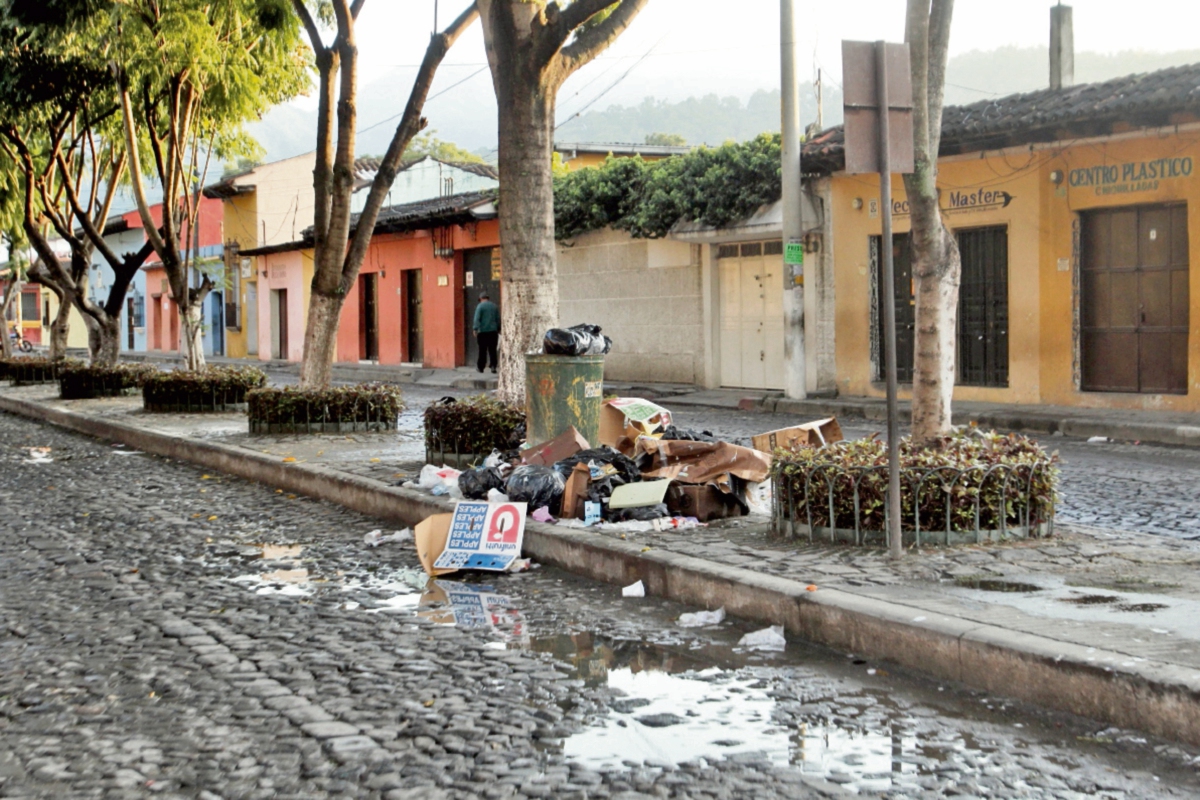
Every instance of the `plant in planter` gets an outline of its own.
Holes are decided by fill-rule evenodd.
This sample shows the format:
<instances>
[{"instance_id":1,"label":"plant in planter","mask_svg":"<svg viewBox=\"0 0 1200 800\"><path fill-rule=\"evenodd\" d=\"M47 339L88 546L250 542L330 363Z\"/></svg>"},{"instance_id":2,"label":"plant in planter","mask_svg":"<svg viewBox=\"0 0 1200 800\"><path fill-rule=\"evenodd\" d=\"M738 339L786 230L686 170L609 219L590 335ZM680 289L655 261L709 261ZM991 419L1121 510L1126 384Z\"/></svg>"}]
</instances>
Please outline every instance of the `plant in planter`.
<instances>
[{"instance_id":1,"label":"plant in planter","mask_svg":"<svg viewBox=\"0 0 1200 800\"><path fill-rule=\"evenodd\" d=\"M64 365L59 371L60 396L64 399L84 399L102 397L113 397L138 393L147 379L157 371L153 366L145 364L134 364L122 363L107 365L91 365L78 363Z\"/></svg>"},{"instance_id":2,"label":"plant in planter","mask_svg":"<svg viewBox=\"0 0 1200 800\"><path fill-rule=\"evenodd\" d=\"M363 384L357 386L308 389L294 386L254 389L247 397L251 434L271 434L338 433L395 430L404 407L401 390L397 387L381 384Z\"/></svg>"},{"instance_id":3,"label":"plant in planter","mask_svg":"<svg viewBox=\"0 0 1200 800\"><path fill-rule=\"evenodd\" d=\"M0 377L12 381L14 385L19 386L58 382L60 370L68 366L83 365L81 361L69 359L51 359L34 357L36 358L14 358L0 360Z\"/></svg>"},{"instance_id":4,"label":"plant in planter","mask_svg":"<svg viewBox=\"0 0 1200 800\"><path fill-rule=\"evenodd\" d=\"M178 370L151 374L145 379L143 387L144 409L150 412L214 412L242 410L247 402L247 393L251 390L266 385L266 373L254 367L230 366L211 366L199 371Z\"/></svg>"},{"instance_id":5,"label":"plant in planter","mask_svg":"<svg viewBox=\"0 0 1200 800\"><path fill-rule=\"evenodd\" d=\"M525 414L522 408L495 399L485 394L460 400L449 398L427 407L424 414L426 462L464 467L481 460L495 450L509 450L518 447L524 431Z\"/></svg>"},{"instance_id":6,"label":"plant in planter","mask_svg":"<svg viewBox=\"0 0 1200 800\"><path fill-rule=\"evenodd\" d=\"M1058 477L1058 458L1026 436L969 430L942 437L936 447L918 448L907 437L900 442L901 492L901 526L905 543L946 544L1049 534L1052 530ZM773 466L774 494L773 528L777 533L855 542L884 539L887 484L887 450L885 442L872 438L837 443L824 448L777 449Z\"/></svg>"}]
</instances>

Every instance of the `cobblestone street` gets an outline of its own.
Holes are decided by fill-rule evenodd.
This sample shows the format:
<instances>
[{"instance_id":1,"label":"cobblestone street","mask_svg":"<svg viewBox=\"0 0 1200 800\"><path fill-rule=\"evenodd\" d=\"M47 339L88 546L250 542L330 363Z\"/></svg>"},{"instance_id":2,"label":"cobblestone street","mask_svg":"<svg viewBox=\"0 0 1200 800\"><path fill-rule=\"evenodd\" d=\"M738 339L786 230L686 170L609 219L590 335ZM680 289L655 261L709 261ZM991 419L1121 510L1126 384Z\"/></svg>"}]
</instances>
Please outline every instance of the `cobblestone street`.
<instances>
[{"instance_id":1,"label":"cobblestone street","mask_svg":"<svg viewBox=\"0 0 1200 800\"><path fill-rule=\"evenodd\" d=\"M0 416L2 604L4 627L0 637L0 796L9 797L468 797L818 797L844 790L895 797L1145 798L1196 795L1194 753L1143 737L888 671L860 660L792 643L784 654L745 652L735 645L748 627L732 620L705 628L680 628L674 620L688 608L655 599L621 599L619 588L594 584L548 569L482 584L448 580L426 587L410 545L364 546L363 536L380 524L344 510L5 416Z\"/></svg>"}]
</instances>

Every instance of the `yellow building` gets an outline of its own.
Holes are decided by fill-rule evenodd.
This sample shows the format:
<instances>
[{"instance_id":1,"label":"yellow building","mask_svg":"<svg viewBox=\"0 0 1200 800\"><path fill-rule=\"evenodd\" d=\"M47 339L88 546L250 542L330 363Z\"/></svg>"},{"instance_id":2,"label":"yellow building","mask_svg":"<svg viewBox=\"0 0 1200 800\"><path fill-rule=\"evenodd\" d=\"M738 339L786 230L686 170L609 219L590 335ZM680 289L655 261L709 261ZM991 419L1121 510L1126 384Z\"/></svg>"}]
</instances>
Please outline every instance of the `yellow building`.
<instances>
[{"instance_id":1,"label":"yellow building","mask_svg":"<svg viewBox=\"0 0 1200 800\"><path fill-rule=\"evenodd\" d=\"M610 157L632 157L637 156L647 161L654 161L676 155L686 154L694 148L690 146L634 144L624 143L555 143L554 152L567 169L575 169L600 166Z\"/></svg>"},{"instance_id":2,"label":"yellow building","mask_svg":"<svg viewBox=\"0 0 1200 800\"><path fill-rule=\"evenodd\" d=\"M204 190L206 197L223 199L227 294L230 300L226 305L226 355L236 358L254 357L271 358L269 344L259 342L259 318L270 294L260 298L259 278L263 277L256 258L242 256L240 252L287 244L299 240L304 229L312 225L314 209L313 170L315 166L315 152L250 168L226 177ZM304 289L311 280L311 268Z\"/></svg>"},{"instance_id":3,"label":"yellow building","mask_svg":"<svg viewBox=\"0 0 1200 800\"><path fill-rule=\"evenodd\" d=\"M958 400L1182 411L1200 411L1200 277L1193 278L1191 250L1200 246L1200 90L1200 65L1082 86L1036 92L946 110L938 174L945 223L955 232L964 261L958 327ZM843 395L883 396L879 256L881 224L877 176L847 175L834 169L829 184L836 297L836 367L838 392ZM903 182L895 176L892 203L895 225L898 362L902 382L911 380L914 305L908 249L909 217ZM826 154L837 153L839 137L826 135Z\"/></svg>"}]
</instances>

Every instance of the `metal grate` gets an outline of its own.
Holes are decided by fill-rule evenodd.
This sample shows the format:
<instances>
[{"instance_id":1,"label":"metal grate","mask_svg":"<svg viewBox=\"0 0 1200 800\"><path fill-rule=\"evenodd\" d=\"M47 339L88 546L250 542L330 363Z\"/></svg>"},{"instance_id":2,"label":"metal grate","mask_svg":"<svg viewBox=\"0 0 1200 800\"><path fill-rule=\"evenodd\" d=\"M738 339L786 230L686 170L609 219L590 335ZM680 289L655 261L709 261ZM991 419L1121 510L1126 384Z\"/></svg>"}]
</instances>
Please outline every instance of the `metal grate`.
<instances>
[{"instance_id":1,"label":"metal grate","mask_svg":"<svg viewBox=\"0 0 1200 800\"><path fill-rule=\"evenodd\" d=\"M959 231L957 235L962 261L962 274L959 298L957 340L958 384L971 386L1008 387L1008 262L1006 225Z\"/></svg>"},{"instance_id":2,"label":"metal grate","mask_svg":"<svg viewBox=\"0 0 1200 800\"><path fill-rule=\"evenodd\" d=\"M768 241L763 244L763 255L767 256L774 255L783 255L783 241Z\"/></svg>"},{"instance_id":3,"label":"metal grate","mask_svg":"<svg viewBox=\"0 0 1200 800\"><path fill-rule=\"evenodd\" d=\"M739 256L739 246L735 244L718 245L717 256L718 259L731 258L735 258Z\"/></svg>"},{"instance_id":4,"label":"metal grate","mask_svg":"<svg viewBox=\"0 0 1200 800\"><path fill-rule=\"evenodd\" d=\"M758 242L742 244L740 250L740 255L743 257L756 257L762 255L762 243Z\"/></svg>"}]
</instances>

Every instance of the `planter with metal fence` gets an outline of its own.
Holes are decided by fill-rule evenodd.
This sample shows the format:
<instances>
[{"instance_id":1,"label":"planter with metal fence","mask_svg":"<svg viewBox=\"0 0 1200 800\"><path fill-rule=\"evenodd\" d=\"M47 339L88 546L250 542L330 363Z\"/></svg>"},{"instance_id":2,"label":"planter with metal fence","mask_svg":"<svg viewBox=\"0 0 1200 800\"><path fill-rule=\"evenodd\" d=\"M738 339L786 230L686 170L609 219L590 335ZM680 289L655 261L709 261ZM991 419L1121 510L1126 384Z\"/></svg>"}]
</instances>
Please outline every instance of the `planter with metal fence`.
<instances>
[{"instance_id":1,"label":"planter with metal fence","mask_svg":"<svg viewBox=\"0 0 1200 800\"><path fill-rule=\"evenodd\" d=\"M60 370L69 365L82 365L83 362L69 359L23 358L14 357L7 359L0 359L0 379L10 380L16 386L22 386L58 382Z\"/></svg>"},{"instance_id":2,"label":"planter with metal fence","mask_svg":"<svg viewBox=\"0 0 1200 800\"><path fill-rule=\"evenodd\" d=\"M208 413L245 411L248 391L266 384L266 374L261 370L251 367L231 367L215 366L199 371L176 370L169 372L156 372L147 377L143 386L144 409L149 412L162 413Z\"/></svg>"},{"instance_id":3,"label":"planter with metal fence","mask_svg":"<svg viewBox=\"0 0 1200 800\"><path fill-rule=\"evenodd\" d=\"M157 371L152 365L140 364L87 365L80 363L63 366L59 372L60 398L65 399L85 399L105 397L116 397L140 393L146 379Z\"/></svg>"},{"instance_id":4,"label":"planter with metal fence","mask_svg":"<svg viewBox=\"0 0 1200 800\"><path fill-rule=\"evenodd\" d=\"M525 415L524 410L483 395L462 399L448 398L428 406L424 414L426 462L462 469L480 464L493 450L507 451L517 448L525 437Z\"/></svg>"},{"instance_id":5,"label":"planter with metal fence","mask_svg":"<svg viewBox=\"0 0 1200 800\"><path fill-rule=\"evenodd\" d=\"M250 432L254 434L306 434L372 432L398 430L400 415L404 408L401 390L395 387L381 384L365 384L359 386L307 389L296 387L262 388L250 392L247 397Z\"/></svg>"},{"instance_id":6,"label":"planter with metal fence","mask_svg":"<svg viewBox=\"0 0 1200 800\"><path fill-rule=\"evenodd\" d=\"M914 449L902 443L901 481L901 536L906 545L951 545L1053 535L1057 460L1026 437L1016 435L976 434L946 438L945 449ZM778 453L773 470L774 484L772 530L781 537L862 545L885 544L888 525L886 448L881 442L862 440L814 450Z\"/></svg>"}]
</instances>

